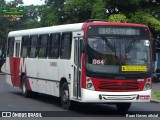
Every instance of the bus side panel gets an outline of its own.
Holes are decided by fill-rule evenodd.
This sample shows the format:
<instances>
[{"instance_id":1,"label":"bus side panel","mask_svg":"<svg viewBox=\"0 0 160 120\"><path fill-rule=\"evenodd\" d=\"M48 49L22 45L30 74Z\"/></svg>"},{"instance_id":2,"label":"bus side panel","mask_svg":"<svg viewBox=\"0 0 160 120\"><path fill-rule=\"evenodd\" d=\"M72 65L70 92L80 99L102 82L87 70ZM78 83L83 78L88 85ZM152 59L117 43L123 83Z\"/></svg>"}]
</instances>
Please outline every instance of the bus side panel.
<instances>
[{"instance_id":1,"label":"bus side panel","mask_svg":"<svg viewBox=\"0 0 160 120\"><path fill-rule=\"evenodd\" d=\"M59 80L61 80L61 78L65 78L69 84L69 88L70 86L71 80L70 75L71 77L71 60L58 60L60 61L58 67L59 65ZM55 94L58 94L60 92L57 90L56 89Z\"/></svg>"},{"instance_id":2,"label":"bus side panel","mask_svg":"<svg viewBox=\"0 0 160 120\"><path fill-rule=\"evenodd\" d=\"M11 78L10 67L10 59L11 58L7 57L6 58L5 67L4 65L5 68L3 72L6 73L5 76L6 82L12 86L13 86L13 83Z\"/></svg>"},{"instance_id":3,"label":"bus side panel","mask_svg":"<svg viewBox=\"0 0 160 120\"><path fill-rule=\"evenodd\" d=\"M39 80L37 80L37 86L38 92L47 94L52 95L59 96L59 86L58 82L59 84L58 71L58 67L59 63L58 61L60 60L54 59L41 59L39 58L37 62L38 66L37 64L37 72Z\"/></svg>"},{"instance_id":4,"label":"bus side panel","mask_svg":"<svg viewBox=\"0 0 160 120\"><path fill-rule=\"evenodd\" d=\"M8 57L6 57L6 61L4 65L3 64L2 68L3 66L2 71L3 72L5 73L5 77L6 83L11 84L9 85L13 86L13 83L11 78L10 69L10 61Z\"/></svg>"},{"instance_id":5,"label":"bus side panel","mask_svg":"<svg viewBox=\"0 0 160 120\"><path fill-rule=\"evenodd\" d=\"M37 64L37 59L29 58L25 58L23 64L21 64L22 70L23 71L25 71L25 75L26 75L28 79L27 79L29 87L28 90L36 92L38 92L37 79L38 81L37 76L37 66L36 62Z\"/></svg>"}]
</instances>

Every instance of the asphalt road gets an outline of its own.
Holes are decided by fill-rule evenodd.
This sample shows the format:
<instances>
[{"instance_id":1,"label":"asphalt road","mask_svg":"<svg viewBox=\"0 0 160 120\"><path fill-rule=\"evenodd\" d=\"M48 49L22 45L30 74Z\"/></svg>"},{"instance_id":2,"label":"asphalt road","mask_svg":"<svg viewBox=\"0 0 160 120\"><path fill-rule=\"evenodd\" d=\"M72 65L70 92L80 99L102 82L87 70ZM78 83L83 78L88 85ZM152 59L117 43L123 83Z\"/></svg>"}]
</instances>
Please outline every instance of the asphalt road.
<instances>
[{"instance_id":1,"label":"asphalt road","mask_svg":"<svg viewBox=\"0 0 160 120\"><path fill-rule=\"evenodd\" d=\"M140 116L135 116L137 117L133 116L137 114L143 115L154 114L159 116L160 118L160 104L158 103L133 103L129 111L130 112L125 113L121 113L117 110L115 105L97 104L82 104L78 103L74 110L70 111L69 112L63 109L60 104L59 99L54 97L42 94L41 94L36 98L24 98L21 94L21 90L18 88L14 88L7 84L5 81L4 75L0 75L0 112L9 111L20 113L20 112L24 114L24 113L29 114L25 112L40 112L42 115L42 119L48 119L46 120L52 119L52 117L45 117L43 118L43 115L53 116L55 116L53 118L57 119L58 116L60 120L61 119L72 119L77 120L82 119L82 117L87 120L92 119L92 120L109 119L115 119L119 120L130 119L136 119L134 118L141 119L151 119L151 118L147 118ZM156 90L160 88L160 83L153 83L153 84L152 88ZM126 114L130 114L130 118L126 117L125 118ZM11 118L14 120L21 119L19 118ZM152 116L152 118L157 119L159 118L157 118ZM0 118L1 119L6 119L4 118ZM28 118L24 118L22 119L26 119ZM36 119L39 120L39 118ZM65 117L68 116L70 117Z\"/></svg>"}]
</instances>

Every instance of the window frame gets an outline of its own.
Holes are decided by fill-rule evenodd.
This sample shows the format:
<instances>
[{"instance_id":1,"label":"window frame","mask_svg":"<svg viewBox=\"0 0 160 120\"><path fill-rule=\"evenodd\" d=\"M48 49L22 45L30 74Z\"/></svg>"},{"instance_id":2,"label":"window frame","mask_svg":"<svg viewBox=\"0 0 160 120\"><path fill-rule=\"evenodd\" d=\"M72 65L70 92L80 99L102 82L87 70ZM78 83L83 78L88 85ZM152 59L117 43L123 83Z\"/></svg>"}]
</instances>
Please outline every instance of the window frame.
<instances>
[{"instance_id":1,"label":"window frame","mask_svg":"<svg viewBox=\"0 0 160 120\"><path fill-rule=\"evenodd\" d=\"M21 50L21 52L20 57L27 58L29 53L29 49L28 51L29 48L30 36L29 35L23 36L22 37ZM27 56L25 57L22 56L23 48L24 47L28 48L27 49ZM27 39L27 44L25 45L23 45L23 42L25 37L29 37Z\"/></svg>"},{"instance_id":2,"label":"window frame","mask_svg":"<svg viewBox=\"0 0 160 120\"><path fill-rule=\"evenodd\" d=\"M61 37L61 33L51 33L49 38L50 38L48 42L48 57L50 59L58 59L60 56L60 47ZM54 49L55 46L58 47L58 55L56 56L51 56L49 55L50 53L50 48L53 47ZM54 35L58 35L58 44L55 45L53 41L52 40L52 36ZM54 39L54 41L55 41L55 40ZM52 44L52 42L53 42L53 43ZM51 44L50 45L50 43L51 43Z\"/></svg>"},{"instance_id":3,"label":"window frame","mask_svg":"<svg viewBox=\"0 0 160 120\"><path fill-rule=\"evenodd\" d=\"M7 57L13 57L14 53L14 45L15 37L8 37L7 52ZM10 42L11 40L9 39L12 39L12 47L10 47ZM12 54L10 56L10 52L12 51ZM11 51L9 50L12 49Z\"/></svg>"},{"instance_id":4,"label":"window frame","mask_svg":"<svg viewBox=\"0 0 160 120\"><path fill-rule=\"evenodd\" d=\"M28 48L28 58L36 58L37 56L37 47L38 39L38 35L30 35L29 39ZM31 57L31 48L35 48L34 47L36 48L35 52L35 56L33 57ZM32 41L31 38L33 37L37 37L36 44L34 45L32 45Z\"/></svg>"},{"instance_id":5,"label":"window frame","mask_svg":"<svg viewBox=\"0 0 160 120\"><path fill-rule=\"evenodd\" d=\"M37 54L38 58L42 58L46 59L48 55L48 46L49 38L49 34L41 34L38 36L37 49ZM40 54L40 48L43 47L47 48L46 49L46 51L45 56L41 57ZM47 36L47 41L46 45L42 45L41 47L41 43L42 38L41 37L43 36Z\"/></svg>"},{"instance_id":6,"label":"window frame","mask_svg":"<svg viewBox=\"0 0 160 120\"><path fill-rule=\"evenodd\" d=\"M73 35L72 32L63 32L61 36L60 49L60 59L64 59L69 60L71 57L72 43L73 40L72 39ZM62 56L62 47L67 46L69 45L62 45L62 41L65 39L65 35L70 35L70 39L69 48L69 57L66 57ZM65 49L64 47L63 49ZM65 50L65 52L66 52L66 51Z\"/></svg>"}]
</instances>

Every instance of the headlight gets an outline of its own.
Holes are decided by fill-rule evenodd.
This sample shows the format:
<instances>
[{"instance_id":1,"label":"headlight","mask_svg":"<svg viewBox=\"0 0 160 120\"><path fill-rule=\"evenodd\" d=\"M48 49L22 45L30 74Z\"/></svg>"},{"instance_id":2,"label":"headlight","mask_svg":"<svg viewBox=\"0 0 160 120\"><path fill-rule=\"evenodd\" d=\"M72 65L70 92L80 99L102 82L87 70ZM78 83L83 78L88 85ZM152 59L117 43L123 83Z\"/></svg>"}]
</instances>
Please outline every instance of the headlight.
<instances>
[{"instance_id":1,"label":"headlight","mask_svg":"<svg viewBox=\"0 0 160 120\"><path fill-rule=\"evenodd\" d=\"M146 83L145 87L148 89L150 89L150 83Z\"/></svg>"},{"instance_id":2,"label":"headlight","mask_svg":"<svg viewBox=\"0 0 160 120\"><path fill-rule=\"evenodd\" d=\"M145 90L143 91L147 90L151 89L151 78L148 78L146 82L143 90Z\"/></svg>"},{"instance_id":3,"label":"headlight","mask_svg":"<svg viewBox=\"0 0 160 120\"><path fill-rule=\"evenodd\" d=\"M95 90L94 87L93 83L90 77L86 77L86 88L91 90Z\"/></svg>"},{"instance_id":4,"label":"headlight","mask_svg":"<svg viewBox=\"0 0 160 120\"><path fill-rule=\"evenodd\" d=\"M92 88L93 86L93 84L91 83L87 83L87 88Z\"/></svg>"}]
</instances>

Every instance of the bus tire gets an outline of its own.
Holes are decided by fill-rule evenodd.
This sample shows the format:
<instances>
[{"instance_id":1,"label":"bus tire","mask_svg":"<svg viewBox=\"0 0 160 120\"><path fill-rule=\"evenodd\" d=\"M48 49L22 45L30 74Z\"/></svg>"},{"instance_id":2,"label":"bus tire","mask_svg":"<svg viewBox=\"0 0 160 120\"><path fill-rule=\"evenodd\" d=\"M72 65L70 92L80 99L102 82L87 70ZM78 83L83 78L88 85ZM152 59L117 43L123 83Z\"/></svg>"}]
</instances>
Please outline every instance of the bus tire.
<instances>
[{"instance_id":1,"label":"bus tire","mask_svg":"<svg viewBox=\"0 0 160 120\"><path fill-rule=\"evenodd\" d=\"M71 110L72 108L72 102L69 97L69 90L68 83L65 82L62 86L61 89L60 94L61 100L61 104L63 108L67 110Z\"/></svg>"},{"instance_id":2,"label":"bus tire","mask_svg":"<svg viewBox=\"0 0 160 120\"><path fill-rule=\"evenodd\" d=\"M25 74L22 79L22 95L27 98L31 97L31 91L28 91L27 88L27 82Z\"/></svg>"},{"instance_id":3,"label":"bus tire","mask_svg":"<svg viewBox=\"0 0 160 120\"><path fill-rule=\"evenodd\" d=\"M117 103L116 106L119 111L128 111L131 106L131 103Z\"/></svg>"}]
</instances>

